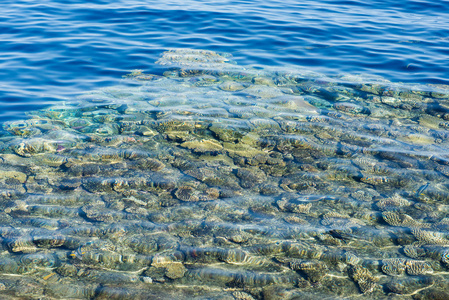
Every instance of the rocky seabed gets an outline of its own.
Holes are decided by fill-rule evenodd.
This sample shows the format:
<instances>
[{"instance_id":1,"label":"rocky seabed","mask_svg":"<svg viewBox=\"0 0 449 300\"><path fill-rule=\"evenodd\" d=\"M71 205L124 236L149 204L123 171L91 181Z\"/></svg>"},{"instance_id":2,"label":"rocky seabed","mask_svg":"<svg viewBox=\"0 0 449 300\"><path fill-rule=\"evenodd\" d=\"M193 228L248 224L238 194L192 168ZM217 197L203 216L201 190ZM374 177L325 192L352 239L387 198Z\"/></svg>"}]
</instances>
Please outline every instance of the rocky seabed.
<instances>
[{"instance_id":1,"label":"rocky seabed","mask_svg":"<svg viewBox=\"0 0 449 300\"><path fill-rule=\"evenodd\" d=\"M357 75L326 76L298 68L257 68L238 66L228 54L204 50L176 49L164 52L156 63L167 69L161 76L135 70L124 79L122 85L85 93L72 101L30 113L27 120L6 122L0 140L0 293L3 299L282 299L449 299L449 87L441 85L416 85L393 83L382 78Z\"/></svg>"}]
</instances>

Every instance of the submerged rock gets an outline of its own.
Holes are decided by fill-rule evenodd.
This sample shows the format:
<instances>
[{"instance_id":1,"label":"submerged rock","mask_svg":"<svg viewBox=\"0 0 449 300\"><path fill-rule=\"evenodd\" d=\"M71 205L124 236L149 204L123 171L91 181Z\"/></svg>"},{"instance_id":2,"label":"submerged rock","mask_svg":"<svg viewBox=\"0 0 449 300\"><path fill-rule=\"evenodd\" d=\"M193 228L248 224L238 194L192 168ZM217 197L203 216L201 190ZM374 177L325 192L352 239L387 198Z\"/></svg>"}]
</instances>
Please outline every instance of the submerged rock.
<instances>
[{"instance_id":1,"label":"submerged rock","mask_svg":"<svg viewBox=\"0 0 449 300\"><path fill-rule=\"evenodd\" d=\"M125 84L87 93L72 101L32 113L27 120L5 123L0 145L0 248L3 252L0 271L5 274L3 284L17 295L20 288L37 290L36 297L109 298L142 298L179 296L223 299L340 297L353 299L359 293L375 298L412 296L416 298L443 297L449 263L448 237L449 187L447 88L440 86L417 86L393 83L377 77L350 76L327 76L300 69L256 69L236 65L228 54L205 50L179 49L164 52L157 64L171 68L162 75L145 74L138 70L129 75Z\"/></svg>"}]
</instances>

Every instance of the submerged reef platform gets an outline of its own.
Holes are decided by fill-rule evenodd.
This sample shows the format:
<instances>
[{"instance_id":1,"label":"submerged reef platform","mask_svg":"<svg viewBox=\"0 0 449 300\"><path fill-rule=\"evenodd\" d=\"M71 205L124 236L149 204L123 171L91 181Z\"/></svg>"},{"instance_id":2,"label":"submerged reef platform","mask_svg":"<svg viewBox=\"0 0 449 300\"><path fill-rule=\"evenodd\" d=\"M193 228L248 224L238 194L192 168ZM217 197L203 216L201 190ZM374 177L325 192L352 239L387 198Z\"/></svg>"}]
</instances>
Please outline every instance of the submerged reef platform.
<instances>
[{"instance_id":1,"label":"submerged reef platform","mask_svg":"<svg viewBox=\"0 0 449 300\"><path fill-rule=\"evenodd\" d=\"M300 68L255 68L236 65L229 54L205 50L175 49L163 53L157 63L166 70L162 75L147 74L136 69L120 85L86 93L71 101L30 113L27 120L5 122L0 139L0 296L4 299L315 299L449 299L449 86L399 84L377 77L357 75L326 76Z\"/></svg>"}]
</instances>

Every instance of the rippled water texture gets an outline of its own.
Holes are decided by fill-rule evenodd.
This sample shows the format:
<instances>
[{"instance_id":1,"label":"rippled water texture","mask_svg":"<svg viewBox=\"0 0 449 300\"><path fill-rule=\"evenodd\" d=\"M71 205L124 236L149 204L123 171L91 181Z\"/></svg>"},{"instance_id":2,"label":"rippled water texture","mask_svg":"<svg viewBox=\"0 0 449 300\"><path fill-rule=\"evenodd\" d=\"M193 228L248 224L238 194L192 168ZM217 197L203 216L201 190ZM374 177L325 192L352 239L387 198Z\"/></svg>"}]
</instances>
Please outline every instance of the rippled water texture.
<instances>
[{"instance_id":1,"label":"rippled water texture","mask_svg":"<svg viewBox=\"0 0 449 300\"><path fill-rule=\"evenodd\" d=\"M162 76L136 70L116 85L88 92L70 101L29 113L26 120L4 122L5 132L0 138L0 296L25 299L309 299L318 297L332 299L386 299L447 299L449 295L449 151L449 87L444 85L397 84L380 77L351 75L328 76L301 68L267 67L263 69L237 65L230 54L204 50L178 49L162 53L157 63L164 72Z\"/></svg>"},{"instance_id":2,"label":"rippled water texture","mask_svg":"<svg viewBox=\"0 0 449 300\"><path fill-rule=\"evenodd\" d=\"M353 73L376 74L397 82L447 83L449 36L447 1L337 1L333 0L311 1L138 1L129 0L102 1L50 0L35 1L19 0L3 0L0 14L0 120L22 119L24 110L36 109L86 91L116 83L118 78L136 68L154 72L152 63L162 51L175 46L231 52L239 63L275 66L287 64L309 67L313 70L328 74Z\"/></svg>"}]
</instances>

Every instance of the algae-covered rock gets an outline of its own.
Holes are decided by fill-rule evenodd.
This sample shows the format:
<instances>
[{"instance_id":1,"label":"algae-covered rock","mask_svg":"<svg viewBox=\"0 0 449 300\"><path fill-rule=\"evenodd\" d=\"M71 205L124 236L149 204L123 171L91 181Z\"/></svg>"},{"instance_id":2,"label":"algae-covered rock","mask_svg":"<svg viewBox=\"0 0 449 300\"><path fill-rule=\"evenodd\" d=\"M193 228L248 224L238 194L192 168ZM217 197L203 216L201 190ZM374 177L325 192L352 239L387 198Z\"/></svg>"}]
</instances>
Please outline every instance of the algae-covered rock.
<instances>
[{"instance_id":1,"label":"algae-covered rock","mask_svg":"<svg viewBox=\"0 0 449 300\"><path fill-rule=\"evenodd\" d=\"M21 183L25 183L26 179L27 179L27 175L24 173L17 171L0 170L0 179L12 179L16 180Z\"/></svg>"},{"instance_id":2,"label":"algae-covered rock","mask_svg":"<svg viewBox=\"0 0 449 300\"><path fill-rule=\"evenodd\" d=\"M211 131L216 135L219 140L226 142L234 142L242 138L249 129L249 127L243 122L238 121L236 122L232 122L228 124L224 123L219 123L217 122L212 124L209 128L210 132Z\"/></svg>"},{"instance_id":3,"label":"algae-covered rock","mask_svg":"<svg viewBox=\"0 0 449 300\"><path fill-rule=\"evenodd\" d=\"M174 262L167 265L166 268L165 276L166 276L171 279L178 279L183 277L187 270L182 263L178 262Z\"/></svg>"},{"instance_id":4,"label":"algae-covered rock","mask_svg":"<svg viewBox=\"0 0 449 300\"><path fill-rule=\"evenodd\" d=\"M431 136L426 135L422 134L410 134L405 137L405 141L409 142L413 144L423 145L435 143L434 142L435 139Z\"/></svg>"},{"instance_id":5,"label":"algae-covered rock","mask_svg":"<svg viewBox=\"0 0 449 300\"><path fill-rule=\"evenodd\" d=\"M195 141L190 141L182 143L181 146L182 147L193 150L195 152L200 153L215 152L219 151L223 149L223 147L220 143L215 140L199 140L201 141L193 140Z\"/></svg>"},{"instance_id":6,"label":"algae-covered rock","mask_svg":"<svg viewBox=\"0 0 449 300\"><path fill-rule=\"evenodd\" d=\"M224 149L228 152L231 157L235 156L248 157L253 157L259 154L264 154L265 152L249 146L245 144L236 143L238 144L225 142L223 144Z\"/></svg>"}]
</instances>

